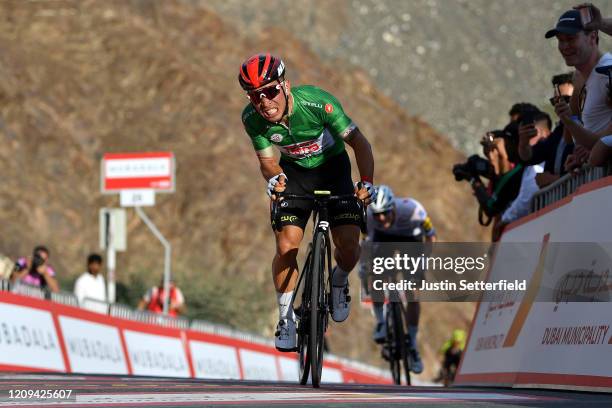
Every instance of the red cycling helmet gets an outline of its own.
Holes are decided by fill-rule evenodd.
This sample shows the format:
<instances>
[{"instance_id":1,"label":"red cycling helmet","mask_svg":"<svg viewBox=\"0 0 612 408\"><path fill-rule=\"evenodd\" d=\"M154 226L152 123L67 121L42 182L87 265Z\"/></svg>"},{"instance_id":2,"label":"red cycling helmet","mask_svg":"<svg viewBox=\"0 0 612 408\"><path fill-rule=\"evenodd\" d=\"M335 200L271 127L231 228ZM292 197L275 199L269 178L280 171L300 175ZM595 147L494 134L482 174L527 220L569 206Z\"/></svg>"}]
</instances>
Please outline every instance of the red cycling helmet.
<instances>
[{"instance_id":1,"label":"red cycling helmet","mask_svg":"<svg viewBox=\"0 0 612 408\"><path fill-rule=\"evenodd\" d=\"M285 66L283 62L280 58L274 56L269 53L253 55L242 64L238 78L241 86L246 92L260 87L276 80L282 80L285 72Z\"/></svg>"}]
</instances>

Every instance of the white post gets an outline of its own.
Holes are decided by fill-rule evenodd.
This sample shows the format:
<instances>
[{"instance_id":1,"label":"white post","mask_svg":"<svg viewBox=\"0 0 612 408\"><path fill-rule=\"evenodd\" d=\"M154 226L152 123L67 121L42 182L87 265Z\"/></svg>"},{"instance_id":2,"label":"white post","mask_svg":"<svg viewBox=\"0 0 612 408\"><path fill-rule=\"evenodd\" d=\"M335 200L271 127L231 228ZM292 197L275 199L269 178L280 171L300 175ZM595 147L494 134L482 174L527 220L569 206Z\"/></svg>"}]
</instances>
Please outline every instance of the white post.
<instances>
[{"instance_id":1,"label":"white post","mask_svg":"<svg viewBox=\"0 0 612 408\"><path fill-rule=\"evenodd\" d=\"M171 245L163 236L153 223L144 212L140 206L136 206L135 209L138 215L163 245L165 250L164 271L164 291L165 295L163 309L163 314L168 314L169 308L169 291L171 272Z\"/></svg>"},{"instance_id":2,"label":"white post","mask_svg":"<svg viewBox=\"0 0 612 408\"><path fill-rule=\"evenodd\" d=\"M105 245L107 250L106 262L107 266L107 300L110 304L115 303L116 297L116 286L115 279L116 261L113 237L114 233L113 228L113 223L111 220L111 215L108 211L105 215L104 220L106 227Z\"/></svg>"},{"instance_id":3,"label":"white post","mask_svg":"<svg viewBox=\"0 0 612 408\"><path fill-rule=\"evenodd\" d=\"M116 299L116 284L115 280L116 260L116 252L110 245L107 249L107 301L111 304L115 303Z\"/></svg>"}]
</instances>

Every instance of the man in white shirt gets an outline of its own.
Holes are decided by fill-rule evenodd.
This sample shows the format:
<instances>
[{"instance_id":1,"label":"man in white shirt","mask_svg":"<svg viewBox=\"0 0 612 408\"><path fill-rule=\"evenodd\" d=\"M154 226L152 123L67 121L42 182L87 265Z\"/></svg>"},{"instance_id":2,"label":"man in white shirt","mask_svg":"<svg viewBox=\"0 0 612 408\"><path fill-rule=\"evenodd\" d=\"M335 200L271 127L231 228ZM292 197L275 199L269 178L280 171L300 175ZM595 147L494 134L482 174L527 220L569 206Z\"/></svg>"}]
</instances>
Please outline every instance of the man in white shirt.
<instances>
[{"instance_id":1,"label":"man in white shirt","mask_svg":"<svg viewBox=\"0 0 612 408\"><path fill-rule=\"evenodd\" d=\"M587 30L582 24L579 10L568 10L559 19L556 27L548 31L544 37L549 38L556 37L558 42L558 49L565 61L566 65L575 67L577 87L574 98L578 106L573 111L580 114L580 120L573 115L569 105L560 97L555 106L555 111L566 128L571 134L576 144L584 147L588 152L602 136L612 134L612 106L608 103L607 92L607 76L595 72L596 67L612 65L612 54L608 53L604 54L598 49L599 39L597 30Z\"/></svg>"},{"instance_id":2,"label":"man in white shirt","mask_svg":"<svg viewBox=\"0 0 612 408\"><path fill-rule=\"evenodd\" d=\"M87 262L87 271L82 274L75 282L74 292L81 307L92 311L107 314L106 293L106 288L104 279L101 273L100 274L103 260L101 256L97 254L89 254Z\"/></svg>"}]
</instances>

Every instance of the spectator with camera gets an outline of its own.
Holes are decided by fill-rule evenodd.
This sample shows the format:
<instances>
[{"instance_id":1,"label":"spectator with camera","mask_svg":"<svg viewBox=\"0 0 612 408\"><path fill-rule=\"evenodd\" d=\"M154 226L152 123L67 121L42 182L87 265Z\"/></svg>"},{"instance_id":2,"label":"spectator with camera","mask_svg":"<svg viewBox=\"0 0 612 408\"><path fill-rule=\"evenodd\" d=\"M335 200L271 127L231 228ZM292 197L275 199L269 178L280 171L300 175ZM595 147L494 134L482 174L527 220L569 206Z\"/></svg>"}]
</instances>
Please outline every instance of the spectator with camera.
<instances>
[{"instance_id":1,"label":"spectator with camera","mask_svg":"<svg viewBox=\"0 0 612 408\"><path fill-rule=\"evenodd\" d=\"M534 123L519 127L519 155L526 164L533 165L544 163L544 171L536 176L536 184L541 188L555 181L566 173L564 166L568 156L573 152L574 146L571 138L564 138L564 128L563 123L559 121L551 134L549 129L551 125L549 116L541 112L534 117ZM573 89L573 73L568 73L553 76L552 83L554 90L554 96L549 100L553 106L557 103L557 99L562 98L569 104Z\"/></svg>"},{"instance_id":2,"label":"spectator with camera","mask_svg":"<svg viewBox=\"0 0 612 408\"><path fill-rule=\"evenodd\" d=\"M516 197L503 213L499 222L496 226L500 235L506 225L528 214L532 197L539 189L537 179L544 170L542 163L538 164L526 165L521 177L521 182L519 191ZM516 132L516 137L520 139L519 132L520 128L531 128L535 129L535 135L532 139L539 139L544 141L549 137L551 121L549 116L542 112L531 115L525 115L519 124L514 123L506 130L512 133Z\"/></svg>"},{"instance_id":3,"label":"spectator with camera","mask_svg":"<svg viewBox=\"0 0 612 408\"><path fill-rule=\"evenodd\" d=\"M555 105L555 112L571 135L576 145L574 153L568 156L565 169L570 170L581 165L588 159L589 152L602 136L612 134L612 107L608 102L608 89L606 76L596 72L596 68L612 65L612 55L608 53L603 54L599 49L598 29L602 28L601 12L592 6L567 11L561 15L555 27L545 34L546 38L556 37L558 42L558 48L566 64L576 68L575 84L577 91L572 98L575 108L573 112L569 104L560 97ZM593 19L596 9L599 15L595 24ZM607 20L603 26L607 27Z\"/></svg>"},{"instance_id":4,"label":"spectator with camera","mask_svg":"<svg viewBox=\"0 0 612 408\"><path fill-rule=\"evenodd\" d=\"M56 273L48 262L50 253L47 247L40 245L35 247L31 258L21 257L16 263L10 279L11 283L17 282L49 290L52 292L59 292L59 286L55 278Z\"/></svg>"},{"instance_id":5,"label":"spectator with camera","mask_svg":"<svg viewBox=\"0 0 612 408\"><path fill-rule=\"evenodd\" d=\"M512 122L502 131L488 132L481 142L486 159L475 155L471 156L466 163L456 164L453 168L453 173L457 181L465 180L469 182L480 205L479 212L479 223L484 226L489 225L494 219L493 237L494 241L498 240L502 232L498 226L501 216L519 193L524 167L519 161L518 150L518 131L516 122ZM483 184L481 177L489 178L490 182L489 189ZM486 214L488 220L483 220Z\"/></svg>"}]
</instances>

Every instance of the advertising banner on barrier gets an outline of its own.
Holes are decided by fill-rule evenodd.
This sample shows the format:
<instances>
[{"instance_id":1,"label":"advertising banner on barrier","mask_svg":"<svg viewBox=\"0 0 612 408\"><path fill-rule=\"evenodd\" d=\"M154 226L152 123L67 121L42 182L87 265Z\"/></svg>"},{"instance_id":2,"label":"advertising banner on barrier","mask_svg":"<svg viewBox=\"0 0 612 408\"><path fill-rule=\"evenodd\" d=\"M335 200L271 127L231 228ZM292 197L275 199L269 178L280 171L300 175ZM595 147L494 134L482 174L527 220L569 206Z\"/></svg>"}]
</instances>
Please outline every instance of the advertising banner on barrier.
<instances>
[{"instance_id":1,"label":"advertising banner on barrier","mask_svg":"<svg viewBox=\"0 0 612 408\"><path fill-rule=\"evenodd\" d=\"M128 374L127 366L121 345L119 330L115 327L60 315L59 319L72 372L83 373L110 374Z\"/></svg>"},{"instance_id":2,"label":"advertising banner on barrier","mask_svg":"<svg viewBox=\"0 0 612 408\"><path fill-rule=\"evenodd\" d=\"M194 364L195 374L196 378L236 379L240 379L240 372L237 351L235 347L193 340L189 342L192 360Z\"/></svg>"},{"instance_id":3,"label":"advertising banner on barrier","mask_svg":"<svg viewBox=\"0 0 612 408\"><path fill-rule=\"evenodd\" d=\"M612 247L611 241L612 221L609 217L594 219L593 214L607 214L612 196L612 181L605 179L598 183L598 188L589 188L557 206L511 226L504 235L488 279L490 281L519 276L528 280L528 289L520 300L505 297L496 302L480 302L474 321L469 342L456 380L458 384L561 385L576 389L612 390L612 317L610 310L612 298ZM503 253L508 249L515 251L517 247L523 248L520 255Z\"/></svg>"},{"instance_id":4,"label":"advertising banner on barrier","mask_svg":"<svg viewBox=\"0 0 612 408\"><path fill-rule=\"evenodd\" d=\"M329 367L330 366L324 366L322 370L321 381L325 383L341 383L343 382L343 378L342 371L338 369Z\"/></svg>"},{"instance_id":5,"label":"advertising banner on barrier","mask_svg":"<svg viewBox=\"0 0 612 408\"><path fill-rule=\"evenodd\" d=\"M296 355L281 356L272 345L263 345L261 341L247 341L242 334L238 337L210 332L171 329L93 313L74 307L2 291L0 299L0 370L55 371L77 373L160 376L186 378L190 377L201 378L277 380L296 382L298 375ZM390 375L385 371L347 361L341 361L329 354L322 373L322 382L342 382L391 383Z\"/></svg>"},{"instance_id":6,"label":"advertising banner on barrier","mask_svg":"<svg viewBox=\"0 0 612 408\"><path fill-rule=\"evenodd\" d=\"M299 375L299 364L297 358L278 357L281 379L283 381L296 381Z\"/></svg>"},{"instance_id":7,"label":"advertising banner on barrier","mask_svg":"<svg viewBox=\"0 0 612 408\"><path fill-rule=\"evenodd\" d=\"M255 380L264 380L275 381L280 379L276 364L276 359L274 355L265 353L243 349L240 349L240 359L242 364L244 379Z\"/></svg>"},{"instance_id":8,"label":"advertising banner on barrier","mask_svg":"<svg viewBox=\"0 0 612 408\"><path fill-rule=\"evenodd\" d=\"M128 330L123 330L129 357L132 366L133 374L138 375L180 377L190 377L189 368L183 344L180 338L169 337Z\"/></svg>"},{"instance_id":9,"label":"advertising banner on barrier","mask_svg":"<svg viewBox=\"0 0 612 408\"><path fill-rule=\"evenodd\" d=\"M7 365L49 370L66 371L61 349L52 315L49 311L5 303L0 303L0 365Z\"/></svg>"}]
</instances>

